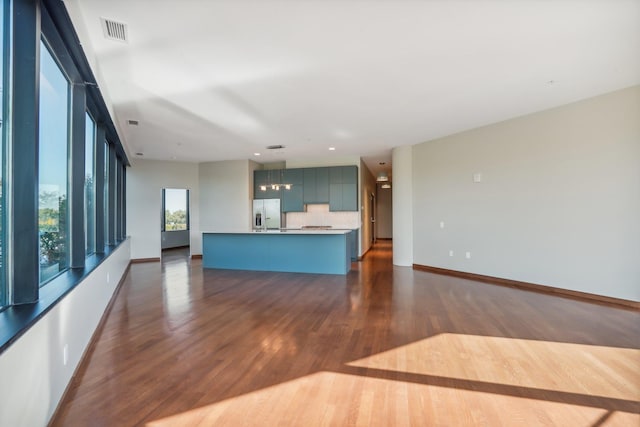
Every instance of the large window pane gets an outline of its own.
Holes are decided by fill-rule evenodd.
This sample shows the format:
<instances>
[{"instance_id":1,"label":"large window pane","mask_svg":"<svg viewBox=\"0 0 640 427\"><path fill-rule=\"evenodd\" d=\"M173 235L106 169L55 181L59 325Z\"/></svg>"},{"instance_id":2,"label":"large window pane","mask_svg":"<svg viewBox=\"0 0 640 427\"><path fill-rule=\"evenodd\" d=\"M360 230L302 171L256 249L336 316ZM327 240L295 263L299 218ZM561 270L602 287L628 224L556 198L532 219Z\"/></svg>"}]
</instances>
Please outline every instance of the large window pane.
<instances>
[{"instance_id":1,"label":"large window pane","mask_svg":"<svg viewBox=\"0 0 640 427\"><path fill-rule=\"evenodd\" d=\"M104 232L104 240L105 246L109 244L110 241L109 236L109 172L109 144L105 141L104 154L104 168L103 172L104 176L104 190L103 194L104 208L105 215L104 216L104 222L103 226Z\"/></svg>"},{"instance_id":2,"label":"large window pane","mask_svg":"<svg viewBox=\"0 0 640 427\"><path fill-rule=\"evenodd\" d=\"M68 183L68 142L69 84L65 76L44 43L41 42L40 74L39 123L39 225L40 283L43 283L68 267L69 250L67 193Z\"/></svg>"},{"instance_id":3,"label":"large window pane","mask_svg":"<svg viewBox=\"0 0 640 427\"><path fill-rule=\"evenodd\" d=\"M164 231L171 231L188 230L188 190L184 189L165 189L163 198L164 202Z\"/></svg>"},{"instance_id":4,"label":"large window pane","mask_svg":"<svg viewBox=\"0 0 640 427\"><path fill-rule=\"evenodd\" d=\"M85 236L85 250L87 255L91 254L95 252L95 182L94 172L95 134L96 127L94 121L89 114L86 114L85 127L85 186L84 190Z\"/></svg>"},{"instance_id":5,"label":"large window pane","mask_svg":"<svg viewBox=\"0 0 640 427\"><path fill-rule=\"evenodd\" d=\"M4 193L3 189L4 183L4 155L5 129L4 123L5 119L4 97L4 70L6 62L4 51L4 41L5 37L4 24L4 14L5 2L0 2L0 58L2 58L0 64L0 308L6 305L6 293L4 268L5 264L4 259L5 249L4 228Z\"/></svg>"},{"instance_id":6,"label":"large window pane","mask_svg":"<svg viewBox=\"0 0 640 427\"><path fill-rule=\"evenodd\" d=\"M117 158L116 157L115 167L113 170L114 175L114 179L113 194L110 196L114 198L114 228L112 231L115 241L118 241L118 217L119 199L118 195L119 191L118 184L119 180L118 176L119 174L119 170L117 162Z\"/></svg>"}]
</instances>

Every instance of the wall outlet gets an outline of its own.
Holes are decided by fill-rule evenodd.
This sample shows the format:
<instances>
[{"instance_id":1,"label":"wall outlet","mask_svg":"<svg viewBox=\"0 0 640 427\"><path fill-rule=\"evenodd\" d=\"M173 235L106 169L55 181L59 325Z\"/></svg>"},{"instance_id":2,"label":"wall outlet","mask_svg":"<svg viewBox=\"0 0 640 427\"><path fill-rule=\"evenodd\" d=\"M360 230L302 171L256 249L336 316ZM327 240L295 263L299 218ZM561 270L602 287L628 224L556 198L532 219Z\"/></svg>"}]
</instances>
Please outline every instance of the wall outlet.
<instances>
[{"instance_id":1,"label":"wall outlet","mask_svg":"<svg viewBox=\"0 0 640 427\"><path fill-rule=\"evenodd\" d=\"M454 256L454 252L453 250L449 250L449 256L452 257Z\"/></svg>"},{"instance_id":2,"label":"wall outlet","mask_svg":"<svg viewBox=\"0 0 640 427\"><path fill-rule=\"evenodd\" d=\"M106 279L108 285L110 282L110 275L108 271L107 274Z\"/></svg>"},{"instance_id":3,"label":"wall outlet","mask_svg":"<svg viewBox=\"0 0 640 427\"><path fill-rule=\"evenodd\" d=\"M63 364L66 366L68 362L68 344L65 344L63 348Z\"/></svg>"},{"instance_id":4,"label":"wall outlet","mask_svg":"<svg viewBox=\"0 0 640 427\"><path fill-rule=\"evenodd\" d=\"M480 183L482 180L482 173L474 173L473 176L473 182L476 183Z\"/></svg>"},{"instance_id":5,"label":"wall outlet","mask_svg":"<svg viewBox=\"0 0 640 427\"><path fill-rule=\"evenodd\" d=\"M440 224L439 223L441 229L444 229L445 228L445 224L444 221L441 221Z\"/></svg>"},{"instance_id":6,"label":"wall outlet","mask_svg":"<svg viewBox=\"0 0 640 427\"><path fill-rule=\"evenodd\" d=\"M465 257L467 258L465 259L470 259L471 257L471 252L466 252Z\"/></svg>"}]
</instances>

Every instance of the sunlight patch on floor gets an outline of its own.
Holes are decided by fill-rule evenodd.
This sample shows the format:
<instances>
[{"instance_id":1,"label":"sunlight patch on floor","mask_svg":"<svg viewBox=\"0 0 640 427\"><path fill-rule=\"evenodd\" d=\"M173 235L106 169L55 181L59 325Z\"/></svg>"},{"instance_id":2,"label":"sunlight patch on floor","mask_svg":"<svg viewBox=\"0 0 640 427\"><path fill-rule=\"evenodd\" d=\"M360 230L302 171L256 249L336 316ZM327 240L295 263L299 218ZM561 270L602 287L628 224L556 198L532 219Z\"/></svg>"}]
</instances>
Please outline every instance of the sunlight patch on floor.
<instances>
[{"instance_id":1,"label":"sunlight patch on floor","mask_svg":"<svg viewBox=\"0 0 640 427\"><path fill-rule=\"evenodd\" d=\"M444 333L349 363L350 366L475 381L620 399L637 400L640 396L640 350L623 348L510 338Z\"/></svg>"},{"instance_id":2,"label":"sunlight patch on floor","mask_svg":"<svg viewBox=\"0 0 640 427\"><path fill-rule=\"evenodd\" d=\"M321 372L147 423L147 427L198 426L374 426L441 425L471 426L483 425L500 426L574 425L591 426L601 419L606 419L605 425L638 425L640 418L637 414L609 411L605 409L499 394L414 383L333 372Z\"/></svg>"}]
</instances>

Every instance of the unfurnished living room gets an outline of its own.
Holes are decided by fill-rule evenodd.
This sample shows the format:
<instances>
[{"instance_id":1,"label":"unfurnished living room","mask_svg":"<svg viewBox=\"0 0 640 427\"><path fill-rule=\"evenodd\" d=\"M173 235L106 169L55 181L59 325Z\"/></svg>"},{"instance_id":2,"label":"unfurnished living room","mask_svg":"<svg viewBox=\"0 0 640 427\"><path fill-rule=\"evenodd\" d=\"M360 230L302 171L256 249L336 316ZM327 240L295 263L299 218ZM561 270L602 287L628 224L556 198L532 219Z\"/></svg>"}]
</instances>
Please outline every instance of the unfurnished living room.
<instances>
[{"instance_id":1,"label":"unfurnished living room","mask_svg":"<svg viewBox=\"0 0 640 427\"><path fill-rule=\"evenodd\" d=\"M0 426L640 426L640 0L477 0L263 0L5 0L0 3L1 70L0 289Z\"/></svg>"}]
</instances>

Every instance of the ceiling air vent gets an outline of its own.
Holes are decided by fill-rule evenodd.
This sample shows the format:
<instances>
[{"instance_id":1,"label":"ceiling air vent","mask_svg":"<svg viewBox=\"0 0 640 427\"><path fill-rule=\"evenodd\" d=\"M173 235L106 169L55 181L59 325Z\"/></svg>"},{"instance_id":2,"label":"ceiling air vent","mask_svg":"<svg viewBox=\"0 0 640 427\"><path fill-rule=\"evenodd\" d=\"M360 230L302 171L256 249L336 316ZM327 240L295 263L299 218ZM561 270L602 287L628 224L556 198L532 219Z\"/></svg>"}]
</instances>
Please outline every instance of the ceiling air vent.
<instances>
[{"instance_id":1,"label":"ceiling air vent","mask_svg":"<svg viewBox=\"0 0 640 427\"><path fill-rule=\"evenodd\" d=\"M266 149L271 150L276 150L285 148L285 146L281 145L269 145L271 146L267 146Z\"/></svg>"},{"instance_id":2,"label":"ceiling air vent","mask_svg":"<svg viewBox=\"0 0 640 427\"><path fill-rule=\"evenodd\" d=\"M105 18L101 18L101 22L105 38L126 43L128 39L127 25L123 23L111 20Z\"/></svg>"},{"instance_id":3,"label":"ceiling air vent","mask_svg":"<svg viewBox=\"0 0 640 427\"><path fill-rule=\"evenodd\" d=\"M128 124L132 126L137 126L139 125L139 121L137 120L127 120Z\"/></svg>"}]
</instances>

